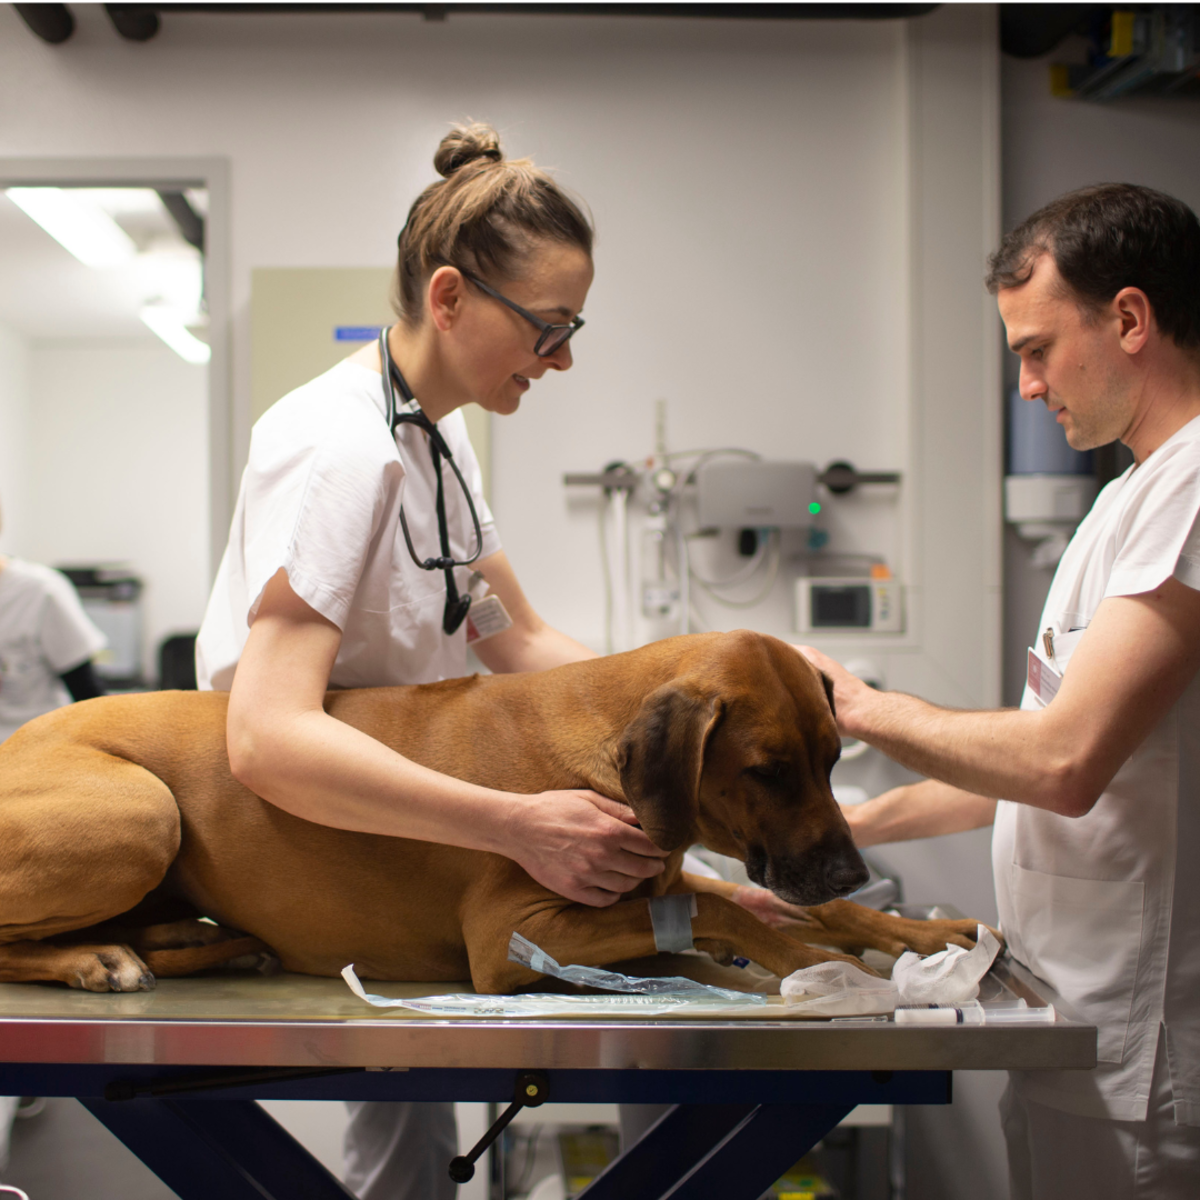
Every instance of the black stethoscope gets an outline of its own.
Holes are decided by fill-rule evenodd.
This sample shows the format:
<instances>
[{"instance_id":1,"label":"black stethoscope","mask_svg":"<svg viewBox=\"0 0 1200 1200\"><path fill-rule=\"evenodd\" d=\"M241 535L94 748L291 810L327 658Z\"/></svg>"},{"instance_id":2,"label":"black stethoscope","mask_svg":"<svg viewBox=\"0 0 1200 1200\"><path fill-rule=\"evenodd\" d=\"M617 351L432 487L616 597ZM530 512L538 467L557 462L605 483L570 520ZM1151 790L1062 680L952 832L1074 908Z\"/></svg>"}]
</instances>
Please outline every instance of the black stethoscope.
<instances>
[{"instance_id":1,"label":"black stethoscope","mask_svg":"<svg viewBox=\"0 0 1200 1200\"><path fill-rule=\"evenodd\" d=\"M479 558L483 547L481 527L472 496L446 442L435 425L419 407L412 391L391 357L387 342L389 327L380 331L379 341L387 420L393 437L398 425L408 423L416 425L428 435L430 452L437 478L436 508L441 556L421 560L416 554L402 504L399 517L406 544L412 560L420 569L428 571L443 570L446 582L446 598L443 616L443 630L448 635L454 634L465 620L471 604L471 594L459 596L453 568L472 564ZM474 527L476 546L473 556L465 560L455 560L451 553L445 505L442 466L443 459L449 463L463 491ZM404 401L403 410L397 408L395 393L398 389Z\"/></svg>"}]
</instances>

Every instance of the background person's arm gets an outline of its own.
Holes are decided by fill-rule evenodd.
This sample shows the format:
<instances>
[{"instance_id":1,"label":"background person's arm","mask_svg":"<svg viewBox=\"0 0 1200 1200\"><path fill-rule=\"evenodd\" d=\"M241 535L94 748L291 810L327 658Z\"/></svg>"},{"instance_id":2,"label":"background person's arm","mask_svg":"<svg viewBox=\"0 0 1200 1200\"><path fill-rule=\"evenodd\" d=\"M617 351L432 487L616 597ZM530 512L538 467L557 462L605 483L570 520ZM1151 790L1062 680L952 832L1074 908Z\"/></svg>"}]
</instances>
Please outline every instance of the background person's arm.
<instances>
[{"instance_id":1,"label":"background person's arm","mask_svg":"<svg viewBox=\"0 0 1200 1200\"><path fill-rule=\"evenodd\" d=\"M806 647L803 652L832 679L838 725L844 735L863 739L910 769L969 793L1018 801L1068 816L1086 815L1128 757L1179 698L1200 667L1200 593L1171 578L1151 593L1105 599L1076 647L1057 695L1043 710L958 711L941 708L906 694L873 691L819 651Z\"/></svg>"},{"instance_id":2,"label":"background person's arm","mask_svg":"<svg viewBox=\"0 0 1200 1200\"><path fill-rule=\"evenodd\" d=\"M107 691L95 673L92 659L87 659L74 667L60 673L59 678L66 687L75 702L107 695Z\"/></svg>"},{"instance_id":3,"label":"background person's arm","mask_svg":"<svg viewBox=\"0 0 1200 1200\"><path fill-rule=\"evenodd\" d=\"M227 723L227 743L233 776L258 795L299 818L333 827L444 843L495 852L515 860L543 885L575 901L595 905L611 904L646 878L662 872L661 853L636 825L628 807L584 789L522 795L476 786L427 769L323 711L323 700L340 643L340 631L295 594L282 570L267 584L233 681Z\"/></svg>"},{"instance_id":4,"label":"background person's arm","mask_svg":"<svg viewBox=\"0 0 1200 1200\"><path fill-rule=\"evenodd\" d=\"M858 848L967 831L992 825L995 816L996 800L962 790L936 780L926 780L897 787L861 804L841 806L849 827Z\"/></svg>"}]
</instances>

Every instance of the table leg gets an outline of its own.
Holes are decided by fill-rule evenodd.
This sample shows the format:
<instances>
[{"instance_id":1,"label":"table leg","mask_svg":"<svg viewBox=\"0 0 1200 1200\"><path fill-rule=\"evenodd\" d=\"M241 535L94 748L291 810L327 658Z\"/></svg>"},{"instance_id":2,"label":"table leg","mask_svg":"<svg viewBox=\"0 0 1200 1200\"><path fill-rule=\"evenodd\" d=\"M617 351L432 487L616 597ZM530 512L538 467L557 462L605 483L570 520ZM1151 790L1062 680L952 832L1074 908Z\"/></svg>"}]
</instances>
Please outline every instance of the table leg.
<instances>
[{"instance_id":1,"label":"table leg","mask_svg":"<svg viewBox=\"0 0 1200 1200\"><path fill-rule=\"evenodd\" d=\"M854 1107L834 1104L814 1105L761 1105L703 1159L671 1195L671 1200L709 1200L717 1196L735 1200L755 1200L835 1127Z\"/></svg>"},{"instance_id":2,"label":"table leg","mask_svg":"<svg viewBox=\"0 0 1200 1200\"><path fill-rule=\"evenodd\" d=\"M253 1100L174 1098L167 1100L144 1099L116 1102L81 1097L82 1104L184 1200L347 1200L352 1194Z\"/></svg>"},{"instance_id":3,"label":"table leg","mask_svg":"<svg viewBox=\"0 0 1200 1200\"><path fill-rule=\"evenodd\" d=\"M674 1105L580 1194L579 1200L639 1200L645 1197L657 1200L683 1177L754 1110L755 1105L703 1105Z\"/></svg>"},{"instance_id":4,"label":"table leg","mask_svg":"<svg viewBox=\"0 0 1200 1200\"><path fill-rule=\"evenodd\" d=\"M659 1200L669 1194L672 1200L709 1200L716 1195L729 1200L755 1200L850 1112L853 1105L831 1104L819 1105L675 1105L647 1133L580 1193L579 1200Z\"/></svg>"}]
</instances>

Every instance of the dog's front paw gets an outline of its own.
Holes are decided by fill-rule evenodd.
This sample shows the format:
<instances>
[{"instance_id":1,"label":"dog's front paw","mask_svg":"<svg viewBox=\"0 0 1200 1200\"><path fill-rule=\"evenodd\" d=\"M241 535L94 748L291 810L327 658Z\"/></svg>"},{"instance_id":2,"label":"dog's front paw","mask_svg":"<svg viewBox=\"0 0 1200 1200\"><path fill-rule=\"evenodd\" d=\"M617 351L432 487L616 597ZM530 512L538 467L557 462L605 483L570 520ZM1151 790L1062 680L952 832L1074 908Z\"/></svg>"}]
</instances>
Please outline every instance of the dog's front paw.
<instances>
[{"instance_id":1,"label":"dog's front paw","mask_svg":"<svg viewBox=\"0 0 1200 1200\"><path fill-rule=\"evenodd\" d=\"M925 956L942 951L951 946L957 946L969 950L975 947L980 923L972 919L941 919L915 920L896 917L886 931L895 938L891 946L882 949L896 957L909 950ZM1003 946L1005 941L998 931L993 929L993 933Z\"/></svg>"},{"instance_id":2,"label":"dog's front paw","mask_svg":"<svg viewBox=\"0 0 1200 1200\"><path fill-rule=\"evenodd\" d=\"M70 987L97 992L126 992L147 991L155 989L155 977L137 955L129 947L118 945L105 946L79 946L70 948L76 960L72 965Z\"/></svg>"}]
</instances>

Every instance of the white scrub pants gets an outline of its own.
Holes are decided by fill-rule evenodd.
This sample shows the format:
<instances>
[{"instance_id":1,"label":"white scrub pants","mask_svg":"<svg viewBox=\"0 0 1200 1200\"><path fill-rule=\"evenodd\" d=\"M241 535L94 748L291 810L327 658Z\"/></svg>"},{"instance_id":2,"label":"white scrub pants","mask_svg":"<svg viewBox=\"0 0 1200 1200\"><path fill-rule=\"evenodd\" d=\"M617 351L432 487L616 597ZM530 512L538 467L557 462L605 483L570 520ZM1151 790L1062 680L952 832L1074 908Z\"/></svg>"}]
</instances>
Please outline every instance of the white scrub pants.
<instances>
[{"instance_id":1,"label":"white scrub pants","mask_svg":"<svg viewBox=\"0 0 1200 1200\"><path fill-rule=\"evenodd\" d=\"M361 1200L454 1200L457 1188L448 1175L449 1162L458 1154L457 1129L453 1103L378 1102L347 1101L350 1118L344 1138L344 1183Z\"/></svg>"},{"instance_id":2,"label":"white scrub pants","mask_svg":"<svg viewBox=\"0 0 1200 1200\"><path fill-rule=\"evenodd\" d=\"M8 1161L12 1127L19 1101L19 1097L0 1097L0 1169L4 1168Z\"/></svg>"},{"instance_id":3,"label":"white scrub pants","mask_svg":"<svg viewBox=\"0 0 1200 1200\"><path fill-rule=\"evenodd\" d=\"M999 1103L1001 1120L1008 1147L1011 1200L1196 1200L1200 1195L1200 1127L1176 1124L1164 1043L1161 1032L1146 1121L1122 1121L1076 1116L1022 1098L1010 1082Z\"/></svg>"}]
</instances>

